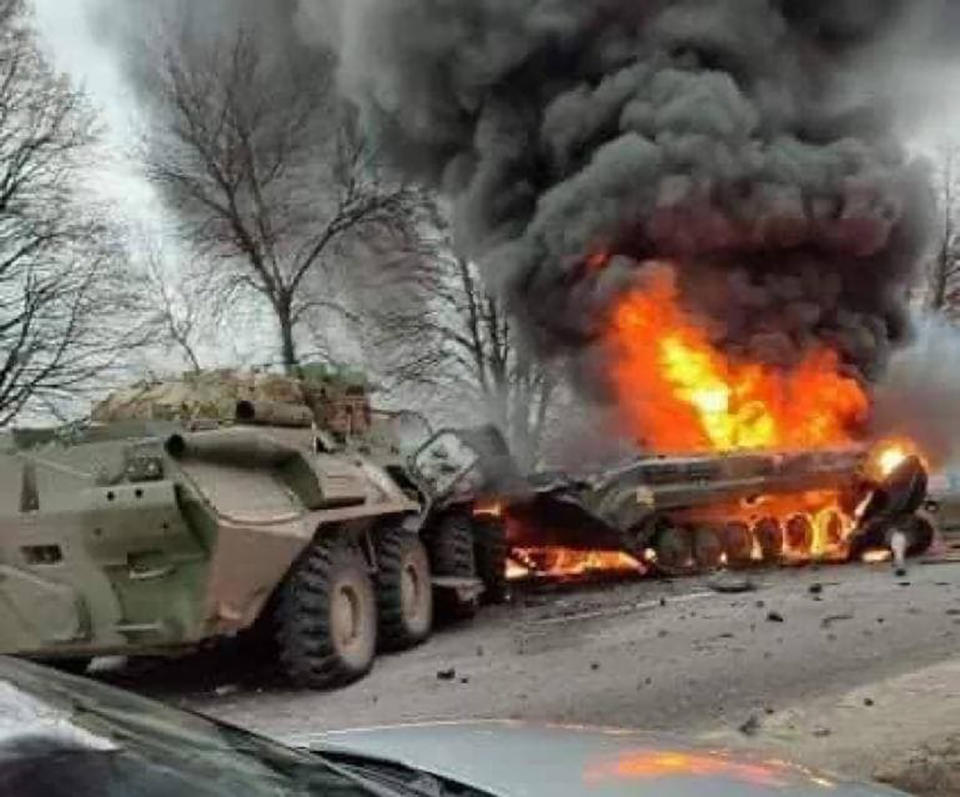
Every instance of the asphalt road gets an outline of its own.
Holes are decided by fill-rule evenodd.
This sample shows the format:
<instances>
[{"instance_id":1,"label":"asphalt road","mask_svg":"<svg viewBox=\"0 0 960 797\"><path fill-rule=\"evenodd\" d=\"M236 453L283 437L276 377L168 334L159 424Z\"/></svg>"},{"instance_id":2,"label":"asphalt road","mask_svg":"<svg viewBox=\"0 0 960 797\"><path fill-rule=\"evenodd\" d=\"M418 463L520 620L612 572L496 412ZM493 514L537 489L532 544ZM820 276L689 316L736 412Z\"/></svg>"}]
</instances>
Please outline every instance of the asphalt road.
<instances>
[{"instance_id":1,"label":"asphalt road","mask_svg":"<svg viewBox=\"0 0 960 797\"><path fill-rule=\"evenodd\" d=\"M679 731L735 728L753 716L762 717L789 706L954 658L960 637L960 565L913 566L906 578L897 579L887 566L850 566L765 572L751 575L757 590L741 594L717 594L702 579L679 579L669 583L648 581L521 594L513 605L487 610L471 624L443 630L418 649L379 658L371 676L347 688L325 694L290 690L228 653L196 658L121 677L122 684L272 735L301 739L317 731L427 720L497 717Z\"/></svg>"}]
</instances>

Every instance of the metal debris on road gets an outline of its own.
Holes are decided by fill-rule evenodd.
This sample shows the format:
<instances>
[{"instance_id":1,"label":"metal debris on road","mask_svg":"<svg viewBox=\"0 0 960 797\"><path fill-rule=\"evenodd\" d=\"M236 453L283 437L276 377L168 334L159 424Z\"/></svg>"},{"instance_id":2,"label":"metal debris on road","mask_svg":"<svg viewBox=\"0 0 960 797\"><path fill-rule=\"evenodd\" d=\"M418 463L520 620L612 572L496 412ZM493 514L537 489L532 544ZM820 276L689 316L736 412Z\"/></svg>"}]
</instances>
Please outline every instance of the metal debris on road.
<instances>
[{"instance_id":1,"label":"metal debris on road","mask_svg":"<svg viewBox=\"0 0 960 797\"><path fill-rule=\"evenodd\" d=\"M716 592L728 594L737 594L756 590L755 584L748 578L738 576L723 575L712 578L707 582L707 586Z\"/></svg>"},{"instance_id":2,"label":"metal debris on road","mask_svg":"<svg viewBox=\"0 0 960 797\"><path fill-rule=\"evenodd\" d=\"M747 720L738 727L739 732L748 736L754 736L760 730L760 722L755 715L750 715Z\"/></svg>"},{"instance_id":3,"label":"metal debris on road","mask_svg":"<svg viewBox=\"0 0 960 797\"><path fill-rule=\"evenodd\" d=\"M821 627L826 628L830 627L833 623L848 620L854 619L853 614L839 614L837 615L832 615L824 618L821 622Z\"/></svg>"}]
</instances>

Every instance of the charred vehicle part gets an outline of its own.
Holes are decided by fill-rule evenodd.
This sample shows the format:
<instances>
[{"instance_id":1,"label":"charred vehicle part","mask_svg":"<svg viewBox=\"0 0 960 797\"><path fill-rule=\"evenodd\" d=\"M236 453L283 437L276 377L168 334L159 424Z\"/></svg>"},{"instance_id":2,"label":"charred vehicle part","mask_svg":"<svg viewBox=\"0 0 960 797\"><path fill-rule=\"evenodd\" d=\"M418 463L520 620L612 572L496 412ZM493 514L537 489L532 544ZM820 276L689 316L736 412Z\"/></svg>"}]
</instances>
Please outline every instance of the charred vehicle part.
<instances>
[{"instance_id":1,"label":"charred vehicle part","mask_svg":"<svg viewBox=\"0 0 960 797\"><path fill-rule=\"evenodd\" d=\"M868 550L901 548L903 555L920 554L930 546L935 529L923 510L926 494L926 469L919 457L906 457L887 472L877 471L874 453L862 448L801 452L751 452L681 457L644 457L600 475L578 479L563 475L538 477L532 499L509 506L510 547L523 550L554 546L569 549L623 551L647 566L671 573L711 569L721 565L743 566L756 562L804 561L815 558L840 560L859 556Z\"/></svg>"},{"instance_id":2,"label":"charred vehicle part","mask_svg":"<svg viewBox=\"0 0 960 797\"><path fill-rule=\"evenodd\" d=\"M482 594L442 606L446 612L455 616L469 615L475 610L478 597L487 603L503 603L506 599L507 532L503 514L503 504L529 491L503 437L494 426L486 426L473 429L443 429L433 434L413 452L409 459L409 474L424 502L427 519L425 525L433 570L439 577L458 577L473 573L483 584Z\"/></svg>"}]
</instances>

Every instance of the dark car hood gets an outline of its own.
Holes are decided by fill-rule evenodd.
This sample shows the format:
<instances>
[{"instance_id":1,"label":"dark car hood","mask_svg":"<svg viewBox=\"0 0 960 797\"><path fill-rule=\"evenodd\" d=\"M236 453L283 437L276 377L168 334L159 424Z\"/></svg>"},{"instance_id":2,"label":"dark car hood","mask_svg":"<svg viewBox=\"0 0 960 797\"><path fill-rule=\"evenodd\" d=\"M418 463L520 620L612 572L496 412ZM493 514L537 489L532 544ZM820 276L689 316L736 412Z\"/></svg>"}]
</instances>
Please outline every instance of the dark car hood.
<instances>
[{"instance_id":1,"label":"dark car hood","mask_svg":"<svg viewBox=\"0 0 960 797\"><path fill-rule=\"evenodd\" d=\"M655 795L659 797L828 797L876 797L903 794L884 787L851 783L770 757L693 746L661 736L628 731L506 722L463 722L397 726L320 734L307 740L312 749L349 752L400 763L504 797L564 797L568 795Z\"/></svg>"}]
</instances>

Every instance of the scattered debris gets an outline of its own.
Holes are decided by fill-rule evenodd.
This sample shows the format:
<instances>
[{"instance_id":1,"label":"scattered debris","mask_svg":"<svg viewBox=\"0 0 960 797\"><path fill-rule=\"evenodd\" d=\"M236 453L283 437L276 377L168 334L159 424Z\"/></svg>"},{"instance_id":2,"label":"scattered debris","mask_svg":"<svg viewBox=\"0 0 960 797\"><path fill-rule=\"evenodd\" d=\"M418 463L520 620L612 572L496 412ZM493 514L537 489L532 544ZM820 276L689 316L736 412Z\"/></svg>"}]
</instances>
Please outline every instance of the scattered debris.
<instances>
[{"instance_id":1,"label":"scattered debris","mask_svg":"<svg viewBox=\"0 0 960 797\"><path fill-rule=\"evenodd\" d=\"M821 620L821 627L826 628L830 627L833 623L843 621L855 619L852 614L839 614L837 615L833 615L826 617Z\"/></svg>"},{"instance_id":2,"label":"scattered debris","mask_svg":"<svg viewBox=\"0 0 960 797\"><path fill-rule=\"evenodd\" d=\"M830 729L823 727L819 727L814 729L812 733L816 737L821 738L825 737L830 736L832 732Z\"/></svg>"},{"instance_id":3,"label":"scattered debris","mask_svg":"<svg viewBox=\"0 0 960 797\"><path fill-rule=\"evenodd\" d=\"M960 616L960 609L950 609L946 610L946 615L949 616Z\"/></svg>"},{"instance_id":4,"label":"scattered debris","mask_svg":"<svg viewBox=\"0 0 960 797\"><path fill-rule=\"evenodd\" d=\"M772 715L775 713L775 709L772 707L768 706L764 708L764 710L767 715Z\"/></svg>"},{"instance_id":5,"label":"scattered debris","mask_svg":"<svg viewBox=\"0 0 960 797\"><path fill-rule=\"evenodd\" d=\"M898 582L899 586L904 587L912 586L911 585L912 582L908 581L900 581L902 582Z\"/></svg>"},{"instance_id":6,"label":"scattered debris","mask_svg":"<svg viewBox=\"0 0 960 797\"><path fill-rule=\"evenodd\" d=\"M464 676L460 678L460 683L463 684L468 684L470 680L468 676Z\"/></svg>"},{"instance_id":7,"label":"scattered debris","mask_svg":"<svg viewBox=\"0 0 960 797\"><path fill-rule=\"evenodd\" d=\"M817 595L821 594L823 590L823 585L820 583L813 583L808 587L808 591L810 594Z\"/></svg>"},{"instance_id":8,"label":"scattered debris","mask_svg":"<svg viewBox=\"0 0 960 797\"><path fill-rule=\"evenodd\" d=\"M239 691L239 686L232 684L227 685L222 685L215 688L214 693L219 697L226 697Z\"/></svg>"},{"instance_id":9,"label":"scattered debris","mask_svg":"<svg viewBox=\"0 0 960 797\"><path fill-rule=\"evenodd\" d=\"M598 671L600 668L600 664L597 662L592 662L589 668L593 671Z\"/></svg>"},{"instance_id":10,"label":"scattered debris","mask_svg":"<svg viewBox=\"0 0 960 797\"><path fill-rule=\"evenodd\" d=\"M762 600L758 600L755 604L757 608L764 608L766 603Z\"/></svg>"},{"instance_id":11,"label":"scattered debris","mask_svg":"<svg viewBox=\"0 0 960 797\"><path fill-rule=\"evenodd\" d=\"M456 671L453 667L448 669L440 670L436 671L436 678L439 680L449 681L454 679L456 676Z\"/></svg>"},{"instance_id":12,"label":"scattered debris","mask_svg":"<svg viewBox=\"0 0 960 797\"><path fill-rule=\"evenodd\" d=\"M760 722L755 715L750 715L747 720L738 727L739 732L748 736L754 736L760 730Z\"/></svg>"},{"instance_id":13,"label":"scattered debris","mask_svg":"<svg viewBox=\"0 0 960 797\"><path fill-rule=\"evenodd\" d=\"M873 699L868 697L864 699L864 706L868 707L872 707L875 704Z\"/></svg>"},{"instance_id":14,"label":"scattered debris","mask_svg":"<svg viewBox=\"0 0 960 797\"><path fill-rule=\"evenodd\" d=\"M659 604L662 608L666 606L666 599L662 596L659 600Z\"/></svg>"},{"instance_id":15,"label":"scattered debris","mask_svg":"<svg viewBox=\"0 0 960 797\"><path fill-rule=\"evenodd\" d=\"M883 624L885 621L886 620L882 617L878 617L877 619L877 623L879 624Z\"/></svg>"},{"instance_id":16,"label":"scattered debris","mask_svg":"<svg viewBox=\"0 0 960 797\"><path fill-rule=\"evenodd\" d=\"M711 589L716 592L727 594L735 594L748 592L757 590L755 585L749 578L727 574L722 574L711 579L707 582L707 586Z\"/></svg>"},{"instance_id":17,"label":"scattered debris","mask_svg":"<svg viewBox=\"0 0 960 797\"><path fill-rule=\"evenodd\" d=\"M904 578L907 574L907 570L903 567L895 569L895 576L898 578Z\"/></svg>"},{"instance_id":18,"label":"scattered debris","mask_svg":"<svg viewBox=\"0 0 960 797\"><path fill-rule=\"evenodd\" d=\"M767 621L771 622L782 623L784 622L784 617L779 613L775 611L770 611L767 615Z\"/></svg>"}]
</instances>

